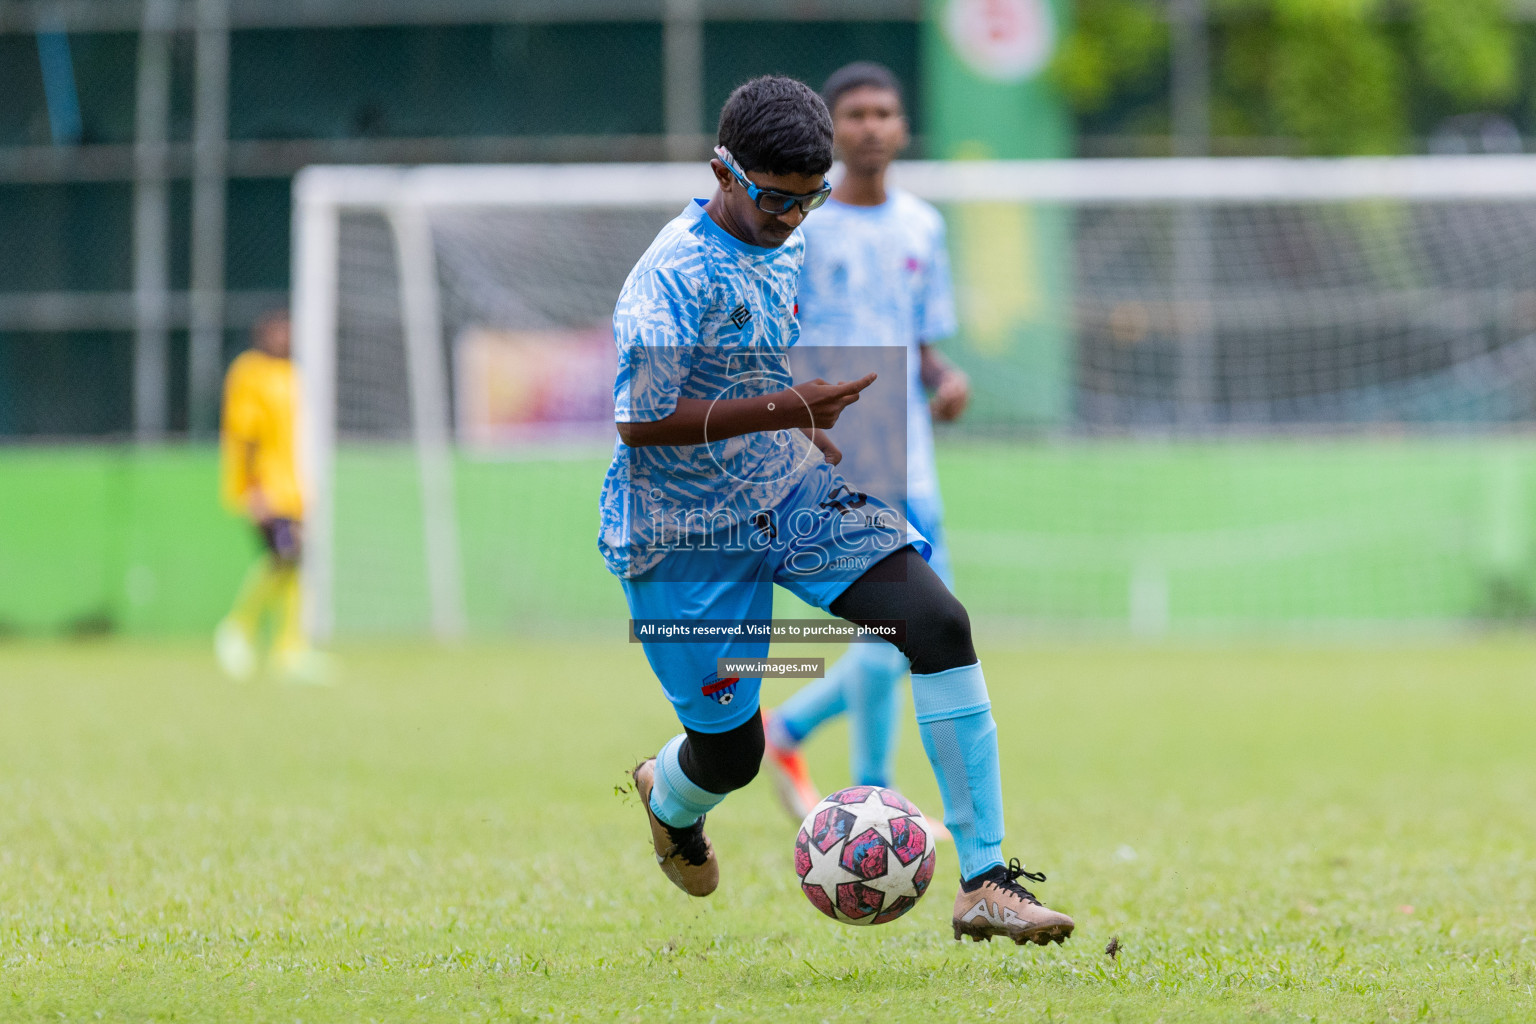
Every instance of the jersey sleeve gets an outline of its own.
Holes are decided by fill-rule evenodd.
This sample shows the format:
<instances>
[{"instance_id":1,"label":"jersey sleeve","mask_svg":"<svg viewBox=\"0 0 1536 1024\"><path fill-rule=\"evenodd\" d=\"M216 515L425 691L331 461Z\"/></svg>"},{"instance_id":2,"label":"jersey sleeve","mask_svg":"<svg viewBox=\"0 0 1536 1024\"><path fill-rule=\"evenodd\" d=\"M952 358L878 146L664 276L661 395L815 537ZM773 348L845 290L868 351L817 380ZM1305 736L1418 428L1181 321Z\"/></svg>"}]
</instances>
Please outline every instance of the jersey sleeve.
<instances>
[{"instance_id":1,"label":"jersey sleeve","mask_svg":"<svg viewBox=\"0 0 1536 1024\"><path fill-rule=\"evenodd\" d=\"M932 239L928 263L928 270L920 298L917 321L919 342L925 344L945 339L955 334L958 329L946 235L942 220L938 220Z\"/></svg>"},{"instance_id":2,"label":"jersey sleeve","mask_svg":"<svg viewBox=\"0 0 1536 1024\"><path fill-rule=\"evenodd\" d=\"M690 371L694 350L699 340L704 307L705 282L699 277L671 268L657 268L637 276L628 283L620 297L614 316L614 335L618 353L618 366L614 390L615 422L648 422L663 419L675 410L681 388Z\"/></svg>"},{"instance_id":3,"label":"jersey sleeve","mask_svg":"<svg viewBox=\"0 0 1536 1024\"><path fill-rule=\"evenodd\" d=\"M237 359L226 376L220 426L220 489L222 500L230 509L241 510L246 494L254 483L250 475L249 446L258 441L261 427L259 401L249 367L243 360Z\"/></svg>"}]
</instances>

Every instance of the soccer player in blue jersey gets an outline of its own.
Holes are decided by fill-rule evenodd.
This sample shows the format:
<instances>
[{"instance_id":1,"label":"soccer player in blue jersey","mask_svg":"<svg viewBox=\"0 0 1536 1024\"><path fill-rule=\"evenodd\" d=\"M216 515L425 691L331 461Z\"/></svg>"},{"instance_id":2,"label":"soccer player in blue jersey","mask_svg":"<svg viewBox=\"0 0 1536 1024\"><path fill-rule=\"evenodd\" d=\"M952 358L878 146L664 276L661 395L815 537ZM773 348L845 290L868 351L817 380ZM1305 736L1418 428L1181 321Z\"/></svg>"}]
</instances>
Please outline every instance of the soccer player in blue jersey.
<instances>
[{"instance_id":1,"label":"soccer player in blue jersey","mask_svg":"<svg viewBox=\"0 0 1536 1024\"><path fill-rule=\"evenodd\" d=\"M955 839L962 877L953 918L954 935L1044 943L1071 935L1073 920L1042 905L1018 879L1044 880L1002 857L1003 819L995 724L965 611L925 560L932 545L879 496L857 492L833 468L838 453L824 435L874 380L790 382L787 354L800 335L795 309L804 242L796 230L832 191L824 176L832 162L832 123L817 93L793 79L768 75L738 87L721 110L713 198L693 201L664 228L629 275L616 306L615 455L602 488L599 548L623 587L638 632L646 621L746 623L771 620L774 583L847 621L870 627L901 622L895 643L911 665L914 708ZM746 632L678 643L642 632L645 653L684 729L633 770L660 870L689 895L706 896L718 886L718 861L704 830L705 814L756 776L765 748L756 677L718 677L718 659L762 657L769 641Z\"/></svg>"},{"instance_id":2,"label":"soccer player in blue jersey","mask_svg":"<svg viewBox=\"0 0 1536 1024\"><path fill-rule=\"evenodd\" d=\"M929 564L950 587L954 586L942 530L942 510L934 461L932 419L953 420L963 411L970 395L967 377L931 347L956 332L956 324L943 221L937 210L916 196L886 184L886 170L910 140L899 83L885 66L859 61L831 74L821 93L833 118L835 146L845 169L826 205L802 227L806 251L799 292L801 334L794 359L837 347L894 346L906 353L904 460L887 458L878 436L902 436L902 425L873 422L867 417L836 431L843 458L838 470L857 485L865 485L893 468L872 463L887 461L906 476L900 483L908 519L934 547ZM786 809L799 821L820 799L798 747L820 725L846 712L849 718L851 776L854 784L890 786L900 711L900 684L909 667L901 652L890 645L857 643L822 678L802 688L766 719L767 758Z\"/></svg>"}]
</instances>

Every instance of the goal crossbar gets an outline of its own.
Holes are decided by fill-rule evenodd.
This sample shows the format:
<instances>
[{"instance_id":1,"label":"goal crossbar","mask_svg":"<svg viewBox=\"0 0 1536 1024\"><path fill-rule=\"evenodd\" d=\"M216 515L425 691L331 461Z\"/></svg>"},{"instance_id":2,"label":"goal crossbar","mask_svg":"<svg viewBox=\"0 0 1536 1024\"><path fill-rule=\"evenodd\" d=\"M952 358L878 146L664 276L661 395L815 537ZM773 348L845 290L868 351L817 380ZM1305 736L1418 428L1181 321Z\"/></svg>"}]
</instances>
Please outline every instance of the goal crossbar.
<instances>
[{"instance_id":1,"label":"goal crossbar","mask_svg":"<svg viewBox=\"0 0 1536 1024\"><path fill-rule=\"evenodd\" d=\"M1536 196L1536 155L1311 159L1243 158L897 162L892 179L906 189L935 202L1029 201L1083 203L1343 202L1363 199L1484 200ZM304 169L294 181L296 203L341 209L385 207L401 203L438 207L575 205L601 207L684 201L714 189L707 164L468 165L403 167L319 166Z\"/></svg>"}]
</instances>

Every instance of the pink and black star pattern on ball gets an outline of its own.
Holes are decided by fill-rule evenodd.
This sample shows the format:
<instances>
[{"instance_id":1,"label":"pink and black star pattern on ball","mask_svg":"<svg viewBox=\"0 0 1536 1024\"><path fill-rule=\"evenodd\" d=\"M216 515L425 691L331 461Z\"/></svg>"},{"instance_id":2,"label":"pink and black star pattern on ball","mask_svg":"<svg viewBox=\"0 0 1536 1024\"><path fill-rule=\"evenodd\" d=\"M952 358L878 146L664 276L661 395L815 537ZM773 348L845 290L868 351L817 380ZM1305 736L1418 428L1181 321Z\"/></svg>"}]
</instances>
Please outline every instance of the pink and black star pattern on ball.
<instances>
[{"instance_id":1,"label":"pink and black star pattern on ball","mask_svg":"<svg viewBox=\"0 0 1536 1024\"><path fill-rule=\"evenodd\" d=\"M909 911L926 891L933 877L936 859L934 844L920 810L897 792L879 787L862 786L846 789L828 796L808 815L796 837L794 856L796 872L807 900L825 915L846 924L864 925L889 923Z\"/></svg>"},{"instance_id":2,"label":"pink and black star pattern on ball","mask_svg":"<svg viewBox=\"0 0 1536 1024\"><path fill-rule=\"evenodd\" d=\"M920 818L897 818L890 821L892 836L891 849L902 864L909 864L926 853L928 844L928 835Z\"/></svg>"},{"instance_id":3,"label":"pink and black star pattern on ball","mask_svg":"<svg viewBox=\"0 0 1536 1024\"><path fill-rule=\"evenodd\" d=\"M899 896L886 902L882 910L873 920L873 924L884 924L899 918L916 905L917 900L909 896Z\"/></svg>"},{"instance_id":4,"label":"pink and black star pattern on ball","mask_svg":"<svg viewBox=\"0 0 1536 1024\"><path fill-rule=\"evenodd\" d=\"M856 921L879 913L885 894L860 882L842 883L837 886L837 907L846 917Z\"/></svg>"},{"instance_id":5,"label":"pink and black star pattern on ball","mask_svg":"<svg viewBox=\"0 0 1536 1024\"><path fill-rule=\"evenodd\" d=\"M856 816L851 812L840 807L829 807L816 815L811 832L811 838L821 852L827 852L833 846L846 838L856 822Z\"/></svg>"},{"instance_id":6,"label":"pink and black star pattern on ball","mask_svg":"<svg viewBox=\"0 0 1536 1024\"><path fill-rule=\"evenodd\" d=\"M830 897L821 885L808 885L802 884L802 890L810 902L826 916L836 919L837 915Z\"/></svg>"},{"instance_id":7,"label":"pink and black star pattern on ball","mask_svg":"<svg viewBox=\"0 0 1536 1024\"><path fill-rule=\"evenodd\" d=\"M890 848L885 839L872 827L845 842L839 861L844 869L862 878L875 878L887 873L887 860Z\"/></svg>"},{"instance_id":8,"label":"pink and black star pattern on ball","mask_svg":"<svg viewBox=\"0 0 1536 1024\"><path fill-rule=\"evenodd\" d=\"M920 897L924 893L931 882L934 874L936 863L936 858L930 854L918 867L913 876L913 885Z\"/></svg>"}]
</instances>

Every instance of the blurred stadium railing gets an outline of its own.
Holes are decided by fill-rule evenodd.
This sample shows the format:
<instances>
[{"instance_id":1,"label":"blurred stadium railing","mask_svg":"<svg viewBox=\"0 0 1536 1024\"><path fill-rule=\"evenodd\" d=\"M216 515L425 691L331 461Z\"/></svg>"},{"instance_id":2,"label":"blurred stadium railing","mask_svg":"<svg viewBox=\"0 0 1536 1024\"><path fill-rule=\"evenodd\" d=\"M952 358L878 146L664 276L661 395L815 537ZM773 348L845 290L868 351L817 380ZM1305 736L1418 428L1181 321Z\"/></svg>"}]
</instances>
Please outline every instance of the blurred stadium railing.
<instances>
[{"instance_id":1,"label":"blurred stadium railing","mask_svg":"<svg viewBox=\"0 0 1536 1024\"><path fill-rule=\"evenodd\" d=\"M290 176L306 164L677 159L706 155L713 113L733 83L773 68L818 81L840 63L860 57L886 60L918 88L917 0L853 0L747 4L728 0L566 0L547 2L364 0L0 0L0 234L10 242L0 254L0 395L0 437L135 433L142 438L212 431L218 373L256 314L287 299ZM815 26L817 46L800 46L808 22Z\"/></svg>"}]
</instances>

